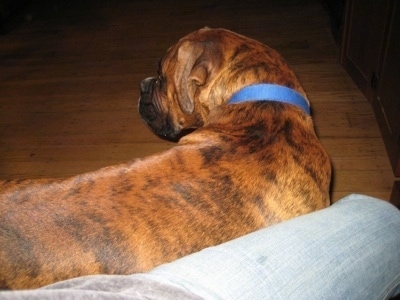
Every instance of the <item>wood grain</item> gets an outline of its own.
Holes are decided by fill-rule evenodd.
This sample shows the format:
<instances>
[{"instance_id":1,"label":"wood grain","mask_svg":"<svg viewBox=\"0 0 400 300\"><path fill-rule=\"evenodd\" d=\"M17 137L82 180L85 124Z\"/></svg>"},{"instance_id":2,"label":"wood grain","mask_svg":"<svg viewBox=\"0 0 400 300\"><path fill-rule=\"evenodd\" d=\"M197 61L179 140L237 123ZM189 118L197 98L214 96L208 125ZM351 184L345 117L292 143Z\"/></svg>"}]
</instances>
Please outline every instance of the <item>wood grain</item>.
<instances>
[{"instance_id":1,"label":"wood grain","mask_svg":"<svg viewBox=\"0 0 400 300\"><path fill-rule=\"evenodd\" d=\"M52 177L68 176L155 153L172 147L173 143L159 139L141 122L137 109L140 81L146 77L155 75L158 61L168 48L181 37L194 30L205 26L226 28L259 40L275 48L283 54L299 76L310 98L317 131L332 160L334 171L332 197L334 201L350 193L362 193L388 200L391 192L392 172L371 106L339 64L339 49L330 33L329 19L318 0L214 1L125 1L34 1L27 11L33 18L0 38L0 179Z\"/></svg>"}]
</instances>

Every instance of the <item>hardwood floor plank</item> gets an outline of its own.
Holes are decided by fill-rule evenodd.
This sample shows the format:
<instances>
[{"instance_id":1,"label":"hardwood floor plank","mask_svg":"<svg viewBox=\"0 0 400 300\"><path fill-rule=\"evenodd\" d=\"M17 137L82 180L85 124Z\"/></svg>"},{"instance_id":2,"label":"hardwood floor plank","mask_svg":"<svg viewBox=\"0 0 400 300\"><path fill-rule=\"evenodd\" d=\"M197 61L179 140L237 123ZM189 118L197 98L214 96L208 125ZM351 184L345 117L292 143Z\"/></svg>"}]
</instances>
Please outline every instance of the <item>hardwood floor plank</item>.
<instances>
[{"instance_id":1,"label":"hardwood floor plank","mask_svg":"<svg viewBox=\"0 0 400 300\"><path fill-rule=\"evenodd\" d=\"M334 179L332 195L334 201L350 193L363 193L389 200L393 177L381 136L371 106L339 64L339 50L330 34L330 21L318 0L289 0L211 1L197 0L182 2L170 0L160 1L137 0L95 1L36 1L31 13L33 18L0 39L0 179L68 176L158 152L174 145L157 137L143 124L137 110L140 80L156 74L158 60L173 43L191 31L205 26L226 28L259 40L280 51L300 78L311 102L316 130L331 157L334 168Z\"/></svg>"},{"instance_id":2,"label":"hardwood floor plank","mask_svg":"<svg viewBox=\"0 0 400 300\"><path fill-rule=\"evenodd\" d=\"M11 160L17 162L22 162L26 161L30 162L51 161L94 161L106 159L114 159L117 161L128 161L135 157L142 157L145 151L149 153L153 153L165 150L171 147L173 144L151 143L112 144L108 143L107 144L91 145L74 145L50 146L42 146L34 148L29 147L15 151L12 149L3 152L5 160ZM144 149L150 149L148 151Z\"/></svg>"}]
</instances>

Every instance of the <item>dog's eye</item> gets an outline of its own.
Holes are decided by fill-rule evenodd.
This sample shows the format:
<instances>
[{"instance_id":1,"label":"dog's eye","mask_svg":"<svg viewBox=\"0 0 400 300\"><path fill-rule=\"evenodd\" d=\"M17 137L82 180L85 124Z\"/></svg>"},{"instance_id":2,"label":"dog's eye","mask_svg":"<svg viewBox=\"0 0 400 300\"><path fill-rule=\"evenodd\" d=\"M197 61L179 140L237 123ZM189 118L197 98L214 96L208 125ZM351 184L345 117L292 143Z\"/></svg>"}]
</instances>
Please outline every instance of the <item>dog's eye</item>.
<instances>
[{"instance_id":1,"label":"dog's eye","mask_svg":"<svg viewBox=\"0 0 400 300\"><path fill-rule=\"evenodd\" d=\"M160 60L158 63L158 67L157 72L159 77L163 76L162 75L162 63Z\"/></svg>"},{"instance_id":2,"label":"dog's eye","mask_svg":"<svg viewBox=\"0 0 400 300\"><path fill-rule=\"evenodd\" d=\"M159 89L162 89L164 85L165 81L165 77L161 74L159 74L156 80L156 84L158 85Z\"/></svg>"},{"instance_id":3,"label":"dog's eye","mask_svg":"<svg viewBox=\"0 0 400 300\"><path fill-rule=\"evenodd\" d=\"M158 83L159 81L159 86L160 90L163 89L163 88L165 84L165 82L164 77L160 77L162 78L159 78Z\"/></svg>"},{"instance_id":4,"label":"dog's eye","mask_svg":"<svg viewBox=\"0 0 400 300\"><path fill-rule=\"evenodd\" d=\"M160 60L158 64L158 71L157 69L158 76L156 80L156 84L159 86L160 90L164 85L166 79L165 78L162 71L162 61Z\"/></svg>"},{"instance_id":5,"label":"dog's eye","mask_svg":"<svg viewBox=\"0 0 400 300\"><path fill-rule=\"evenodd\" d=\"M159 80L163 80L164 78L164 77L161 70L159 70L158 73L158 78Z\"/></svg>"},{"instance_id":6,"label":"dog's eye","mask_svg":"<svg viewBox=\"0 0 400 300\"><path fill-rule=\"evenodd\" d=\"M161 71L159 70L158 72L157 81L162 81L163 80L163 76Z\"/></svg>"}]
</instances>

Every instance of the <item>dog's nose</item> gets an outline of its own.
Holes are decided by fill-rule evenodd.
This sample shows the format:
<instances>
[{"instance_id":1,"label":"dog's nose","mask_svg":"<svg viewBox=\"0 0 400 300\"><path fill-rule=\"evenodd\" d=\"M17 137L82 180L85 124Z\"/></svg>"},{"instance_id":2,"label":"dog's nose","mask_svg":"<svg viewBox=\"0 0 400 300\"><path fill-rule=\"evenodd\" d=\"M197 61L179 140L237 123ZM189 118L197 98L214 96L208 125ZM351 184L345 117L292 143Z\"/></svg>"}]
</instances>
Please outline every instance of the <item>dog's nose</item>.
<instances>
[{"instance_id":1,"label":"dog's nose","mask_svg":"<svg viewBox=\"0 0 400 300\"><path fill-rule=\"evenodd\" d=\"M150 86L151 86L151 83L154 79L154 77L148 77L141 81L140 86L141 93L142 92L146 92L148 91Z\"/></svg>"}]
</instances>

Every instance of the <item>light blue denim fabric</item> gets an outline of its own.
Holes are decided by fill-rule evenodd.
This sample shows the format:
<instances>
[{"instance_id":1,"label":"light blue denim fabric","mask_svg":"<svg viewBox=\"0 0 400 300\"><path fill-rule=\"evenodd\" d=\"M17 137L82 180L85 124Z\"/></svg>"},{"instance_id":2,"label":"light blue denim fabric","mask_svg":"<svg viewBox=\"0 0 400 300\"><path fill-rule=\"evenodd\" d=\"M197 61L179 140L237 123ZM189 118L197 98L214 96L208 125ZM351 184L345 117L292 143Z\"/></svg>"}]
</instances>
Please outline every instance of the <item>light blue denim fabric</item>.
<instances>
[{"instance_id":1,"label":"light blue denim fabric","mask_svg":"<svg viewBox=\"0 0 400 300\"><path fill-rule=\"evenodd\" d=\"M10 292L0 292L0 299L200 299L305 299L309 300L318 299L386 299L400 293L400 211L387 202L359 195L352 195L343 199L329 208L284 222L215 247L209 248L171 263L160 266L145 274L121 275L99 275L77 278L54 284L38 290Z\"/></svg>"},{"instance_id":2,"label":"light blue denim fabric","mask_svg":"<svg viewBox=\"0 0 400 300\"><path fill-rule=\"evenodd\" d=\"M400 211L386 202L359 195L350 195L329 208L290 220L269 228L264 229L219 246L206 249L198 253L154 269L150 274L157 275L182 286L206 299L363 299L386 299L400 292Z\"/></svg>"}]
</instances>

